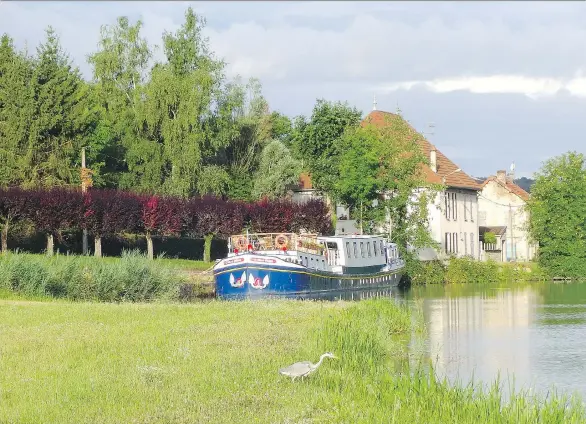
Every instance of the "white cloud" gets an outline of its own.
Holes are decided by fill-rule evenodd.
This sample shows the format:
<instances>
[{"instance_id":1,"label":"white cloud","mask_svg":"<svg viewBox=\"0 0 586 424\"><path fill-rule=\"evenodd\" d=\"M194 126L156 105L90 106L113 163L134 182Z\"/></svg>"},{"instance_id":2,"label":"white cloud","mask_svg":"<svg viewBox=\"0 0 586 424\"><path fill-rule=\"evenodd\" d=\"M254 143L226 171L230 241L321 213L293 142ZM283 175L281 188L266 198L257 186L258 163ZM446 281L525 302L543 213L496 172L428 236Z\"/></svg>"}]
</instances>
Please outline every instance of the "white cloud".
<instances>
[{"instance_id":1,"label":"white cloud","mask_svg":"<svg viewBox=\"0 0 586 424\"><path fill-rule=\"evenodd\" d=\"M420 87L436 93L447 93L457 91L466 91L476 94L522 94L532 98L556 95L563 90L576 97L586 97L586 78L581 76L566 80L557 78L539 78L516 75L495 75L480 77L459 77L426 81L410 81L381 85L373 90L388 93L403 90L408 91Z\"/></svg>"}]
</instances>

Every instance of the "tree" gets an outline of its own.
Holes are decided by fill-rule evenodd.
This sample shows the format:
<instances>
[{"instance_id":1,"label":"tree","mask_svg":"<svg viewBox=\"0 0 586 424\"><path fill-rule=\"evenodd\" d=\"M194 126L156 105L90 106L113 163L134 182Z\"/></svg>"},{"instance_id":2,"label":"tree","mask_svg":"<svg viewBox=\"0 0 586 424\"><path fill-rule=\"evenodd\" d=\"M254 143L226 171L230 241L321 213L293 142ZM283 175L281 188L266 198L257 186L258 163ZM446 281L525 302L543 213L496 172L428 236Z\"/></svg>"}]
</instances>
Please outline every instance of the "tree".
<instances>
[{"instance_id":1,"label":"tree","mask_svg":"<svg viewBox=\"0 0 586 424\"><path fill-rule=\"evenodd\" d=\"M136 195L127 192L115 190L97 190L93 189L88 191L84 194L84 208L82 226L90 232L94 237L94 254L97 258L102 256L102 247L101 242L103 237L124 232L134 232L139 230L140 226L142 207L140 200Z\"/></svg>"},{"instance_id":2,"label":"tree","mask_svg":"<svg viewBox=\"0 0 586 424\"><path fill-rule=\"evenodd\" d=\"M293 158L288 149L282 142L275 140L266 145L261 154L259 166L255 176L253 194L257 198L266 197L270 199L274 199L282 197L286 194L287 187L298 182L299 176L301 172L301 165L299 161Z\"/></svg>"},{"instance_id":3,"label":"tree","mask_svg":"<svg viewBox=\"0 0 586 424\"><path fill-rule=\"evenodd\" d=\"M201 198L191 198L187 205L189 218L188 223L189 230L191 234L204 238L204 261L211 261L211 243L214 237L218 236L225 237L241 232L244 226L245 218L245 211L243 206L240 202L227 201L211 196L205 196Z\"/></svg>"},{"instance_id":4,"label":"tree","mask_svg":"<svg viewBox=\"0 0 586 424\"><path fill-rule=\"evenodd\" d=\"M421 165L427 162L417 143L418 135L400 116L391 115L382 123L375 125L369 122L358 128L348 129L341 141L342 151L339 163L339 176L333 190L351 207L351 214L365 224L368 231L375 231L382 227L391 234L394 241L406 252L407 247L419 248L434 245L428 229L428 215L427 207L439 188L429 184L425 180ZM389 222L393 228L388 228Z\"/></svg>"},{"instance_id":5,"label":"tree","mask_svg":"<svg viewBox=\"0 0 586 424\"><path fill-rule=\"evenodd\" d=\"M529 231L532 237L539 245L538 259L540 264L554 276L565 277L584 277L586 273L586 159L583 154L575 152L569 152L545 162L540 170L536 175L535 181L531 188L531 196L526 206L530 214L529 225Z\"/></svg>"},{"instance_id":6,"label":"tree","mask_svg":"<svg viewBox=\"0 0 586 424\"><path fill-rule=\"evenodd\" d=\"M119 17L114 25L102 26L98 50L87 58L93 69L93 95L99 115L99 122L90 140L92 147L88 152L88 159L95 168L95 164L101 165L95 177L104 186L158 190L161 183L161 167L159 146L147 140L144 136L139 117L141 112L144 95L144 87L148 74L152 52L145 38L141 37L142 22L138 20L133 26L126 17Z\"/></svg>"},{"instance_id":7,"label":"tree","mask_svg":"<svg viewBox=\"0 0 586 424\"><path fill-rule=\"evenodd\" d=\"M316 104L309 121L302 117L298 118L295 123L292 137L294 150L310 173L314 187L325 192L331 192L339 174L339 155L341 154L339 142L345 130L359 125L361 118L361 112L345 103L338 102L334 103L319 99Z\"/></svg>"},{"instance_id":8,"label":"tree","mask_svg":"<svg viewBox=\"0 0 586 424\"><path fill-rule=\"evenodd\" d=\"M154 250L152 236L156 234L163 236L167 236L179 234L182 230L184 219L183 214L185 210L184 206L184 202L177 198L164 196L141 196L142 210L142 226L145 232L147 244L147 254L150 259L154 259Z\"/></svg>"},{"instance_id":9,"label":"tree","mask_svg":"<svg viewBox=\"0 0 586 424\"><path fill-rule=\"evenodd\" d=\"M33 113L32 108L33 104L30 100L30 84L33 66L32 59L24 53L16 51L12 39L5 34L0 39L0 187L21 184L23 173L23 154Z\"/></svg>"},{"instance_id":10,"label":"tree","mask_svg":"<svg viewBox=\"0 0 586 424\"><path fill-rule=\"evenodd\" d=\"M6 253L8 249L7 243L10 225L25 218L30 210L30 203L28 193L17 187L13 187L5 190L0 189L0 224L2 228L0 235L0 245L2 253Z\"/></svg>"},{"instance_id":11,"label":"tree","mask_svg":"<svg viewBox=\"0 0 586 424\"><path fill-rule=\"evenodd\" d=\"M38 47L30 82L27 109L32 114L22 154L22 184L27 187L50 186L78 183L80 179L78 170L81 143L84 137L90 133L95 119L89 106L89 89L82 79L78 69L72 67L69 57L62 51L58 37L50 26L46 32L46 41Z\"/></svg>"},{"instance_id":12,"label":"tree","mask_svg":"<svg viewBox=\"0 0 586 424\"><path fill-rule=\"evenodd\" d=\"M54 234L60 238L63 230L71 229L79 226L83 212L83 198L81 192L62 188L54 188L50 190L38 190L25 192L30 196L30 203L27 216L34 224L36 229L46 235L47 239L47 253L50 257L54 252Z\"/></svg>"}]
</instances>

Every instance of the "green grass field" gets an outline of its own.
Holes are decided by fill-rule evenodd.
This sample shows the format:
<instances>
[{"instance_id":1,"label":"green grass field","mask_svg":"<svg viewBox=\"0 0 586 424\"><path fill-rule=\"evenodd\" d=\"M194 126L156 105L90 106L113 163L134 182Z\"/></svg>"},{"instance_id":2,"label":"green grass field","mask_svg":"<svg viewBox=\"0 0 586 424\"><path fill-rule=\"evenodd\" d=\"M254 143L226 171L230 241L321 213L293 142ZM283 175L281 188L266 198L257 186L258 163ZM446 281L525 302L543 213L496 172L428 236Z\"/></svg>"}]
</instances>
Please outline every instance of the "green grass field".
<instances>
[{"instance_id":1,"label":"green grass field","mask_svg":"<svg viewBox=\"0 0 586 424\"><path fill-rule=\"evenodd\" d=\"M510 403L501 402L498 391L475 393L475 388L454 388L416 371L417 358L408 356L406 345L410 338L420 333L422 326L417 314L388 300L370 300L357 303L296 301L168 303L91 303L56 301L0 300L0 423L382 423L561 423L584 422L583 409L560 398L551 398L541 404L524 396L514 397ZM279 368L299 360L317 360L320 354L329 349L341 359L326 361L316 373L303 381L293 381L278 374Z\"/></svg>"}]
</instances>

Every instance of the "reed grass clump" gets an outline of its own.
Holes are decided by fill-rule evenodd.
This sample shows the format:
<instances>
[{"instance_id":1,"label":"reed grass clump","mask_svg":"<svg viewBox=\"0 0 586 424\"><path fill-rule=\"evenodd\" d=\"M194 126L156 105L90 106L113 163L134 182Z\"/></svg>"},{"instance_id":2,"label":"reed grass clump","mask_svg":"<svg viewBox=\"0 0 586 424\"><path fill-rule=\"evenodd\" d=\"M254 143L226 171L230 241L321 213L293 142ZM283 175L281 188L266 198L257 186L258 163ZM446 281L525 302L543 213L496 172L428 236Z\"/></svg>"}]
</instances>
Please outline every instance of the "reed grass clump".
<instances>
[{"instance_id":1,"label":"reed grass clump","mask_svg":"<svg viewBox=\"0 0 586 424\"><path fill-rule=\"evenodd\" d=\"M18 253L7 253L0 256L0 288L33 297L44 296L55 298L65 298L73 300L118 301L148 301L167 296L176 291L178 284L170 269L161 266L155 261L150 261L143 255L135 251L123 252L122 258L115 261L105 261L99 258L61 255L47 256Z\"/></svg>"}]
</instances>

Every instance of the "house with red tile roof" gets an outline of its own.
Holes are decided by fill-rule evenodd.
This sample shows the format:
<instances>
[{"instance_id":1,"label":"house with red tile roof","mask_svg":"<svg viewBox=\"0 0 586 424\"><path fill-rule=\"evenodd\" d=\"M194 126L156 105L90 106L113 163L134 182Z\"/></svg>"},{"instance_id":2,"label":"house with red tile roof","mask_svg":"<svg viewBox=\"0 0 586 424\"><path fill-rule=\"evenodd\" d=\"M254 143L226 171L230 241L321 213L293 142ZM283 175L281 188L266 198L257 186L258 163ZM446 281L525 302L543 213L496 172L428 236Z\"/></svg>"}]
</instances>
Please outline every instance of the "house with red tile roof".
<instances>
[{"instance_id":1,"label":"house with red tile roof","mask_svg":"<svg viewBox=\"0 0 586 424\"><path fill-rule=\"evenodd\" d=\"M413 140L427 159L427 163L422 163L420 169L426 183L446 186L443 192L439 193L428 208L429 214L429 230L433 238L440 247L440 252L430 249L425 249L419 252L420 259L425 260L435 259L446 256L470 256L476 258L480 258L478 223L478 193L481 188L478 182L463 171L458 166L418 132L398 114L374 110L363 119L361 125L390 126L402 127L401 134ZM299 200L319 195L312 186L309 174L303 174L300 179L299 185L294 191L293 198ZM420 195L423 189L414 195Z\"/></svg>"},{"instance_id":2,"label":"house with red tile roof","mask_svg":"<svg viewBox=\"0 0 586 424\"><path fill-rule=\"evenodd\" d=\"M401 132L418 144L428 163L421 163L421 171L427 184L441 184L446 188L434 198L428 208L429 214L429 230L433 238L441 248L439 254L432 249L426 249L419 252L419 257L423 260L449 256L480 258L478 223L478 193L481 187L476 180L467 174L456 164L419 133L399 115L374 109L363 121L361 125L392 126L406 126L408 130Z\"/></svg>"},{"instance_id":3,"label":"house with red tile roof","mask_svg":"<svg viewBox=\"0 0 586 424\"><path fill-rule=\"evenodd\" d=\"M500 169L495 176L490 176L482 183L479 199L479 213L480 233L483 240L484 233L491 232L497 236L497 243L490 245L483 243L486 258L491 258L498 261L528 261L534 258L537 248L531 241L526 227L529 219L529 213L525 207L530 194L513 182L512 175L508 175L506 171Z\"/></svg>"}]
</instances>

